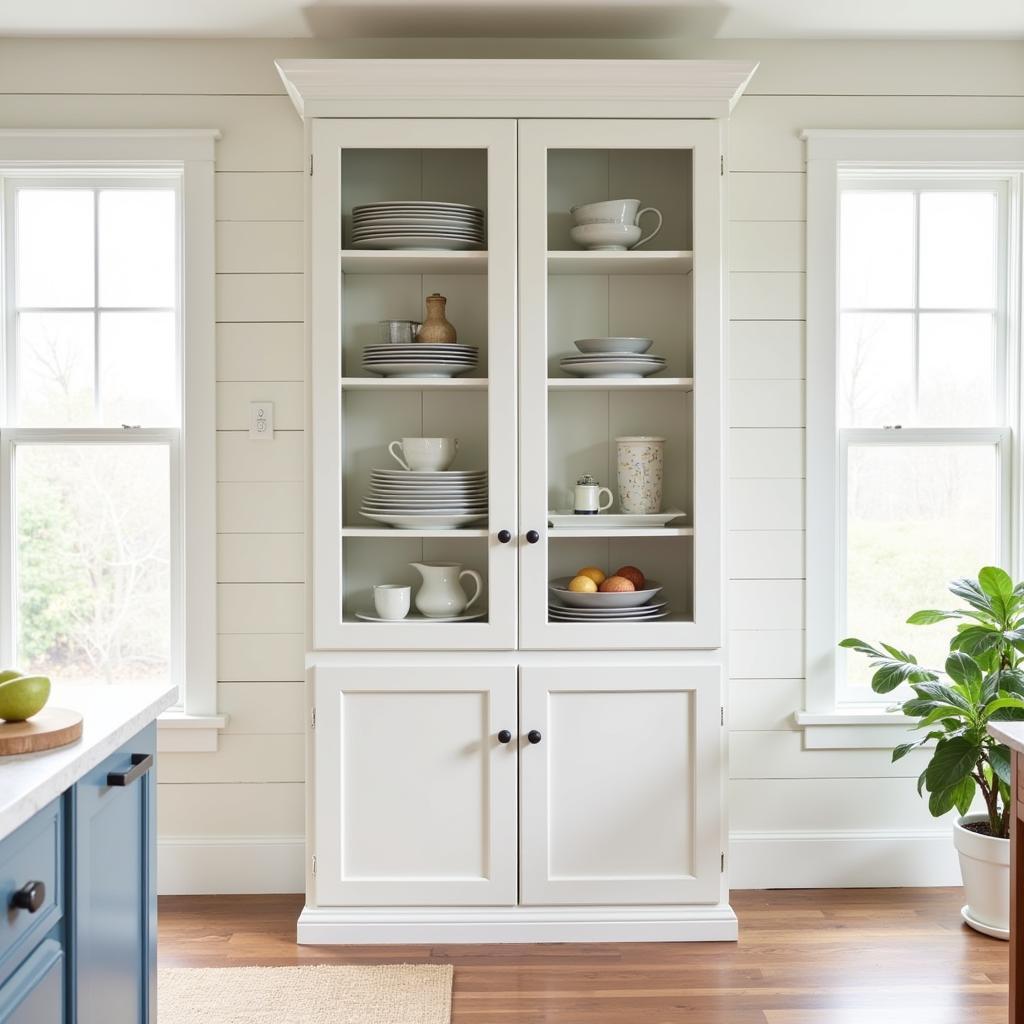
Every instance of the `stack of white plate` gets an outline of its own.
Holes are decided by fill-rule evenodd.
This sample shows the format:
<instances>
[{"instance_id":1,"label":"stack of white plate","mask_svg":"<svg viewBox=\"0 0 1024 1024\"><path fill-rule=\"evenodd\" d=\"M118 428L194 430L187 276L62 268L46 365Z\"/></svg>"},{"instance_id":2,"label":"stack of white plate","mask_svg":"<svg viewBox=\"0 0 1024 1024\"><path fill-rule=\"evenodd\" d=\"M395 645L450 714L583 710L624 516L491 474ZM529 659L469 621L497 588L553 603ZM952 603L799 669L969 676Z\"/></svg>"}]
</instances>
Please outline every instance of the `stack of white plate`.
<instances>
[{"instance_id":1,"label":"stack of white plate","mask_svg":"<svg viewBox=\"0 0 1024 1024\"><path fill-rule=\"evenodd\" d=\"M652 580L646 581L644 589L638 591L582 593L568 590L569 577L550 580L548 610L549 618L554 621L628 621L665 618L669 613L666 601L657 599L662 589L661 585Z\"/></svg>"},{"instance_id":2,"label":"stack of white plate","mask_svg":"<svg viewBox=\"0 0 1024 1024\"><path fill-rule=\"evenodd\" d=\"M670 614L667 603L663 601L629 609L609 609L604 611L597 609L570 608L554 604L549 604L548 612L550 621L590 622L599 621L641 621L665 618Z\"/></svg>"},{"instance_id":3,"label":"stack of white plate","mask_svg":"<svg viewBox=\"0 0 1024 1024\"><path fill-rule=\"evenodd\" d=\"M572 375L589 378L639 378L663 371L666 366L666 361L663 357L625 353L622 354L565 356L560 361L561 368Z\"/></svg>"},{"instance_id":4,"label":"stack of white plate","mask_svg":"<svg viewBox=\"0 0 1024 1024\"><path fill-rule=\"evenodd\" d=\"M370 491L363 500L361 515L368 519L401 529L454 529L487 517L487 477L485 471L450 470L433 472L376 469L372 471Z\"/></svg>"},{"instance_id":5,"label":"stack of white plate","mask_svg":"<svg viewBox=\"0 0 1024 1024\"><path fill-rule=\"evenodd\" d=\"M353 249L426 249L471 250L485 248L484 213L479 209L465 204L423 201L394 201L360 205L353 208L351 242Z\"/></svg>"},{"instance_id":6,"label":"stack of white plate","mask_svg":"<svg viewBox=\"0 0 1024 1024\"><path fill-rule=\"evenodd\" d=\"M474 370L478 361L478 348L472 345L414 343L410 344L380 344L367 346L364 353L363 367L370 372L387 377L452 377Z\"/></svg>"}]
</instances>

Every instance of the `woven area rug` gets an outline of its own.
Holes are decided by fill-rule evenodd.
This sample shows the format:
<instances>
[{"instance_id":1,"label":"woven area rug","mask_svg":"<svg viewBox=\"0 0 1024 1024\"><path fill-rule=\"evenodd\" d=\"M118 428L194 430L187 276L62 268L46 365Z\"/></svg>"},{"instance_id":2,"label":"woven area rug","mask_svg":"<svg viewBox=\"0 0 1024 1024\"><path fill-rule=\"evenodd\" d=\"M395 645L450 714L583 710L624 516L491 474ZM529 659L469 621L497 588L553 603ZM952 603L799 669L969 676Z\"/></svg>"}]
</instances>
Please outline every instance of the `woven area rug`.
<instances>
[{"instance_id":1,"label":"woven area rug","mask_svg":"<svg viewBox=\"0 0 1024 1024\"><path fill-rule=\"evenodd\" d=\"M449 1024L453 970L450 965L320 966L217 968L164 968L159 970L158 1024Z\"/></svg>"}]
</instances>

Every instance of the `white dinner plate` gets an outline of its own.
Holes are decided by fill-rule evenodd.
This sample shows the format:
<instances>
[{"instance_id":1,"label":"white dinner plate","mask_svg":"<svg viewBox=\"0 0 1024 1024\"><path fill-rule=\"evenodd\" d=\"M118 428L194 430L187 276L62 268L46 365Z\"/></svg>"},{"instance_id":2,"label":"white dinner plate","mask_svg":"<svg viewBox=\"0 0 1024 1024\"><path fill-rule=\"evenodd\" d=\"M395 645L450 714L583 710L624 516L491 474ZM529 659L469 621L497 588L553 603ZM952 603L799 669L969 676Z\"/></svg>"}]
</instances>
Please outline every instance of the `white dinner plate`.
<instances>
[{"instance_id":1,"label":"white dinner plate","mask_svg":"<svg viewBox=\"0 0 1024 1024\"><path fill-rule=\"evenodd\" d=\"M562 357L561 362L566 363L593 363L616 362L627 360L639 363L658 363L663 364L668 361L663 357L652 355L640 355L628 353L616 353L612 354L597 354L593 355L571 354Z\"/></svg>"},{"instance_id":2,"label":"white dinner plate","mask_svg":"<svg viewBox=\"0 0 1024 1024\"><path fill-rule=\"evenodd\" d=\"M424 361L435 362L471 363L475 364L478 360L477 352L450 352L448 353L369 353L364 356L364 361L369 363L380 362L392 362L398 360L410 362Z\"/></svg>"},{"instance_id":3,"label":"white dinner plate","mask_svg":"<svg viewBox=\"0 0 1024 1024\"><path fill-rule=\"evenodd\" d=\"M405 363L386 363L388 364L364 365L365 369L382 376L404 378L447 378L461 375L475 368L474 366L463 366L451 363L413 364Z\"/></svg>"},{"instance_id":4,"label":"white dinner plate","mask_svg":"<svg viewBox=\"0 0 1024 1024\"><path fill-rule=\"evenodd\" d=\"M679 510L671 509L664 512L651 514L617 514L599 513L595 515L577 515L570 510L548 513L548 526L554 529L589 529L600 530L663 527L673 520L687 515Z\"/></svg>"},{"instance_id":5,"label":"white dinner plate","mask_svg":"<svg viewBox=\"0 0 1024 1024\"><path fill-rule=\"evenodd\" d=\"M411 613L402 619L384 619L372 614L360 612L356 612L356 617L361 620L389 624L396 624L405 622L428 623L447 623L473 621L484 617L488 614L486 609L481 609L458 616L436 617L429 617L416 613Z\"/></svg>"},{"instance_id":6,"label":"white dinner plate","mask_svg":"<svg viewBox=\"0 0 1024 1024\"><path fill-rule=\"evenodd\" d=\"M487 474L486 470L451 469L436 471L420 471L389 468L375 468L370 471L373 476L388 480L394 480L407 481L413 479L421 479L427 482L435 482L448 479L453 481L485 478Z\"/></svg>"},{"instance_id":7,"label":"white dinner plate","mask_svg":"<svg viewBox=\"0 0 1024 1024\"><path fill-rule=\"evenodd\" d=\"M630 608L608 608L604 609L572 608L555 604L548 604L549 611L553 613L569 615L574 617L596 619L623 616L640 616L653 614L667 607L667 601L661 601Z\"/></svg>"},{"instance_id":8,"label":"white dinner plate","mask_svg":"<svg viewBox=\"0 0 1024 1024\"><path fill-rule=\"evenodd\" d=\"M404 356L419 356L426 355L433 356L466 355L477 356L479 351L477 346L453 343L436 344L432 343L412 343L408 344L385 344L369 345L363 350L366 357L382 355L386 355L393 358L397 355Z\"/></svg>"},{"instance_id":9,"label":"white dinner plate","mask_svg":"<svg viewBox=\"0 0 1024 1024\"><path fill-rule=\"evenodd\" d=\"M353 212L374 209L384 209L400 207L418 208L442 208L457 209L482 213L480 209L468 204L447 201L421 200L393 200L359 204L353 208Z\"/></svg>"},{"instance_id":10,"label":"white dinner plate","mask_svg":"<svg viewBox=\"0 0 1024 1024\"><path fill-rule=\"evenodd\" d=\"M364 518L401 529L455 529L487 518L486 513L474 514L453 513L449 514L438 513L419 515L370 513L360 512Z\"/></svg>"},{"instance_id":11,"label":"white dinner plate","mask_svg":"<svg viewBox=\"0 0 1024 1024\"><path fill-rule=\"evenodd\" d=\"M653 580L647 580L644 590L630 592L584 593L570 591L566 588L572 577L564 577L551 580L549 584L549 592L561 603L572 607L589 608L628 608L640 606L652 600L662 589L662 585Z\"/></svg>"},{"instance_id":12,"label":"white dinner plate","mask_svg":"<svg viewBox=\"0 0 1024 1024\"><path fill-rule=\"evenodd\" d=\"M370 240L353 241L351 248L356 249L418 249L427 250L434 249L454 251L479 250L483 248L483 242L423 235L403 235L399 236L383 236Z\"/></svg>"},{"instance_id":13,"label":"white dinner plate","mask_svg":"<svg viewBox=\"0 0 1024 1024\"><path fill-rule=\"evenodd\" d=\"M593 378L639 378L663 371L667 367L663 364L639 363L632 359L623 359L619 361L570 363L563 360L560 365L562 369L571 374L577 376Z\"/></svg>"},{"instance_id":14,"label":"white dinner plate","mask_svg":"<svg viewBox=\"0 0 1024 1024\"><path fill-rule=\"evenodd\" d=\"M670 613L668 609L653 614L641 616L630 616L625 614L600 620L604 623L616 621L625 622L643 622L667 618ZM562 614L549 611L549 620L556 622L593 622L593 619Z\"/></svg>"},{"instance_id":15,"label":"white dinner plate","mask_svg":"<svg viewBox=\"0 0 1024 1024\"><path fill-rule=\"evenodd\" d=\"M437 227L429 227L421 225L394 225L396 226L377 229L355 229L352 234L353 240L362 240L385 236L402 235L409 234L414 235L421 234L433 237L449 237L474 241L483 241L483 233L478 231L466 231Z\"/></svg>"}]
</instances>

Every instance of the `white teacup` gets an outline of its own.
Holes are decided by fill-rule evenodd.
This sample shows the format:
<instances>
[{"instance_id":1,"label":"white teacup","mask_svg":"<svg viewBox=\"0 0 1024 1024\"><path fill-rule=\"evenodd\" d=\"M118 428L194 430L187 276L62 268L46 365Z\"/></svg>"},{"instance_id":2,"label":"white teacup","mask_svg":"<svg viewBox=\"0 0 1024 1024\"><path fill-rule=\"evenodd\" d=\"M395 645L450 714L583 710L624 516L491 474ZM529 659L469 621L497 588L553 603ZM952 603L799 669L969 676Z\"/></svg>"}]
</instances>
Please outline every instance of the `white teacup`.
<instances>
[{"instance_id":1,"label":"white teacup","mask_svg":"<svg viewBox=\"0 0 1024 1024\"><path fill-rule=\"evenodd\" d=\"M448 437L407 437L389 443L388 450L394 459L406 470L417 472L436 472L446 470L454 461L458 448L458 439ZM396 446L401 449L401 456L396 450Z\"/></svg>"},{"instance_id":2,"label":"white teacup","mask_svg":"<svg viewBox=\"0 0 1024 1024\"><path fill-rule=\"evenodd\" d=\"M394 620L404 619L409 613L411 601L411 587L407 585L382 584L374 586L373 591L374 603L378 616L383 619Z\"/></svg>"},{"instance_id":3,"label":"white teacup","mask_svg":"<svg viewBox=\"0 0 1024 1024\"><path fill-rule=\"evenodd\" d=\"M570 211L576 225L639 226L640 218L646 213L653 213L659 222L653 231L636 241L599 246L603 248L613 248L632 247L642 245L657 235L662 226L662 215L656 208L650 207L641 209L639 199L618 199L573 206ZM587 245L588 249L598 247Z\"/></svg>"},{"instance_id":4,"label":"white teacup","mask_svg":"<svg viewBox=\"0 0 1024 1024\"><path fill-rule=\"evenodd\" d=\"M620 251L632 248L640 244L642 231L638 226L614 223L595 223L593 224L579 225L570 229L570 236L573 242L588 250L615 250Z\"/></svg>"}]
</instances>

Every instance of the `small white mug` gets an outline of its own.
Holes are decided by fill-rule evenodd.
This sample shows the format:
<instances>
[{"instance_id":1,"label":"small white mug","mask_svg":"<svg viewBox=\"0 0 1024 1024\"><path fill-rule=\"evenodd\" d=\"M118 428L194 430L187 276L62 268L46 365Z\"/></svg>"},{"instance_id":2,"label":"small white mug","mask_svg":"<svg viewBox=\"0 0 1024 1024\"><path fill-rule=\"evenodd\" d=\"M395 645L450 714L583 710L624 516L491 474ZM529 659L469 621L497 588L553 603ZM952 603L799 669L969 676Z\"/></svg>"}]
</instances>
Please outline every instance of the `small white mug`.
<instances>
[{"instance_id":1,"label":"small white mug","mask_svg":"<svg viewBox=\"0 0 1024 1024\"><path fill-rule=\"evenodd\" d=\"M456 438L444 437L430 438L424 437L406 438L389 442L388 451L405 470L421 472L433 472L446 470L453 462L458 450L458 442ZM401 450L401 456L396 450L397 445Z\"/></svg>"},{"instance_id":2,"label":"small white mug","mask_svg":"<svg viewBox=\"0 0 1024 1024\"><path fill-rule=\"evenodd\" d=\"M409 613L411 601L411 587L407 585L383 584L373 586L374 603L378 616L383 619L394 620L404 619Z\"/></svg>"}]
</instances>

